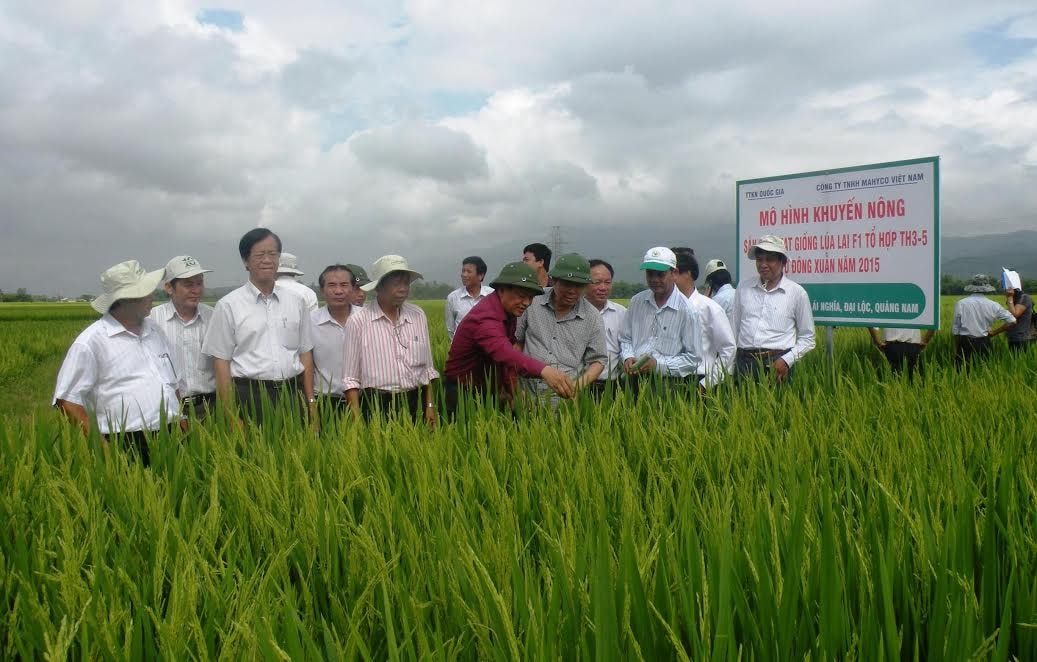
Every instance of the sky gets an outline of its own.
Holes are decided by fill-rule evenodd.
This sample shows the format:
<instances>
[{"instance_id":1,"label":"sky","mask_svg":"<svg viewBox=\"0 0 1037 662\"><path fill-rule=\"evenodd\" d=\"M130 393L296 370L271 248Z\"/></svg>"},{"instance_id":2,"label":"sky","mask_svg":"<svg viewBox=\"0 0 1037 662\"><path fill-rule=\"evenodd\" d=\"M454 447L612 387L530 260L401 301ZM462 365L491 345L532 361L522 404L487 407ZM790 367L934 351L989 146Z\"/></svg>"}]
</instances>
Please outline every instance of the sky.
<instances>
[{"instance_id":1,"label":"sky","mask_svg":"<svg viewBox=\"0 0 1037 662\"><path fill-rule=\"evenodd\" d=\"M220 4L179 0L0 0L0 288L70 296L99 291L99 272L126 258L160 269L171 256L190 253L214 270L208 283L227 286L244 280L236 242L252 226L272 227L314 280L321 267L340 260L367 265L384 253L402 254L429 279L455 281L460 259L469 254L507 255L561 227L569 250L614 239L607 255L642 254L655 240L695 245L697 236L734 236L734 189L736 180L928 156L941 156L941 224L945 236L1033 229L1037 203L1037 9L1032 1L879 1L569 2L265 0Z\"/></svg>"}]
</instances>

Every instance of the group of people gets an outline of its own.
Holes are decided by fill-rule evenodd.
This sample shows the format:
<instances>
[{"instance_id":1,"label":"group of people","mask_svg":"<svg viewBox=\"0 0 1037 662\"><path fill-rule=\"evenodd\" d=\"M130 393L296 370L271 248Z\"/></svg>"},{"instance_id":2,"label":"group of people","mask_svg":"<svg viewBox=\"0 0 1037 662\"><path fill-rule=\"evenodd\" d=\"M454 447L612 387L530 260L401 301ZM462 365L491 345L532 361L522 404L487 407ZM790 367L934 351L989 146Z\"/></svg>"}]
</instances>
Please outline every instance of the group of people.
<instances>
[{"instance_id":1,"label":"group of people","mask_svg":"<svg viewBox=\"0 0 1037 662\"><path fill-rule=\"evenodd\" d=\"M294 279L303 274L294 255L283 251L280 238L267 228L255 228L241 238L238 249L249 280L210 307L202 302L205 268L190 256L175 256L164 269L148 272L135 260L120 263L101 274L102 292L91 304L103 316L77 336L59 372L53 404L88 432L94 421L103 437L117 434L147 462L149 434L165 426L184 425L187 411L202 420L219 406L230 416L248 416L262 423L265 408L283 401L300 404L300 414L314 420L319 406L370 418L392 411L435 426L441 414L454 419L466 397L504 407L554 405L583 391L598 395L611 388L641 389L680 386L702 393L729 378L788 382L795 364L815 346L815 327L807 292L784 274L788 256L780 237L764 237L747 251L757 270L734 289L730 271L721 260L710 260L702 273L692 248L659 246L649 249L640 261L647 289L631 297L627 308L610 299L614 270L607 261L570 253L553 260L549 248L537 242L524 247L522 260L505 264L487 286L485 261L475 255L462 260L461 287L447 296L444 318L451 344L442 377L434 365L425 310L407 301L412 283L422 277L401 255L386 255L373 262L370 276L356 264L332 264L319 273L318 284L325 305L320 308L314 291ZM954 333L963 356L986 352L990 336L1028 324L1033 302L1019 288L1006 310L982 296L964 298L955 313ZM886 328L872 334L894 366L913 366L931 334ZM153 293L161 283L170 301L153 308ZM435 383L442 382L443 408L438 407ZM994 319L1003 319L1004 326L990 331ZM705 281L705 294L698 291L699 276Z\"/></svg>"}]
</instances>

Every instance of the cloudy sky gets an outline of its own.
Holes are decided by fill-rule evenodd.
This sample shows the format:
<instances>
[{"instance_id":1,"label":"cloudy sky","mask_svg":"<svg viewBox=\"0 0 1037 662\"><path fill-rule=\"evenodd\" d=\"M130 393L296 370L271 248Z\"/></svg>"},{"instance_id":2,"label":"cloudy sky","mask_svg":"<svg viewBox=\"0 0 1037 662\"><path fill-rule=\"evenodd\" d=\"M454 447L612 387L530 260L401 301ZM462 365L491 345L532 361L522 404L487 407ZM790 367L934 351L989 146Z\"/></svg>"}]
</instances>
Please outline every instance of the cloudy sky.
<instances>
[{"instance_id":1,"label":"cloudy sky","mask_svg":"<svg viewBox=\"0 0 1037 662\"><path fill-rule=\"evenodd\" d=\"M941 155L943 231L949 236L1033 228L1037 202L1037 7L1029 1L878 1L570 2L265 0L215 5L181 0L0 0L0 288L72 295L96 290L100 270L131 256L156 269L174 254L191 253L216 270L209 282L231 285L243 279L236 240L253 225L272 226L312 274L337 259L368 264L381 253L403 253L435 279L453 279L456 260L468 253L506 254L562 225L569 247L580 248L582 238L617 239L613 254L644 251L631 236L694 244L698 234L734 233L734 184L739 179L932 155Z\"/></svg>"}]
</instances>

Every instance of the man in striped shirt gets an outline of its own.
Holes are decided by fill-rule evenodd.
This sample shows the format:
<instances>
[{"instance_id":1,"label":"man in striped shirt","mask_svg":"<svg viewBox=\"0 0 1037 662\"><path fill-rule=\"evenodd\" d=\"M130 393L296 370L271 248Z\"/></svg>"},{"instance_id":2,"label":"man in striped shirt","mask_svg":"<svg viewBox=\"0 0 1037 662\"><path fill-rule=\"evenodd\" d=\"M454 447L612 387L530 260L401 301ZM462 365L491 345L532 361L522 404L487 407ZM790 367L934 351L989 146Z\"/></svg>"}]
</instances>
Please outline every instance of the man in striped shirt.
<instances>
[{"instance_id":1,"label":"man in striped shirt","mask_svg":"<svg viewBox=\"0 0 1037 662\"><path fill-rule=\"evenodd\" d=\"M420 307L407 302L412 282L423 276L410 268L405 258L398 255L385 255L373 264L374 281L363 286L364 291L375 291L377 297L351 316L345 327L346 338L343 377L343 386L349 406L369 419L376 412L391 413L401 407L416 420L423 420L430 425L436 425L437 418L431 382L439 376L433 365L426 314Z\"/></svg>"},{"instance_id":2,"label":"man in striped shirt","mask_svg":"<svg viewBox=\"0 0 1037 662\"><path fill-rule=\"evenodd\" d=\"M757 276L743 280L736 290L732 327L735 333L737 346L735 372L737 379L750 378L758 380L764 371L770 373L778 384L790 380L792 365L815 347L815 329L809 297L802 287L784 275L787 255L783 240L775 236L765 236L747 251L748 257L756 262Z\"/></svg>"},{"instance_id":3,"label":"man in striped shirt","mask_svg":"<svg viewBox=\"0 0 1037 662\"><path fill-rule=\"evenodd\" d=\"M687 381L694 378L702 362L696 350L696 337L700 332L698 315L676 287L676 255L667 247L654 247L645 254L641 265L649 289L638 293L631 298L620 335L620 355L623 362L623 371L630 378L636 378L631 384L637 389L637 379L655 375L670 381Z\"/></svg>"}]
</instances>

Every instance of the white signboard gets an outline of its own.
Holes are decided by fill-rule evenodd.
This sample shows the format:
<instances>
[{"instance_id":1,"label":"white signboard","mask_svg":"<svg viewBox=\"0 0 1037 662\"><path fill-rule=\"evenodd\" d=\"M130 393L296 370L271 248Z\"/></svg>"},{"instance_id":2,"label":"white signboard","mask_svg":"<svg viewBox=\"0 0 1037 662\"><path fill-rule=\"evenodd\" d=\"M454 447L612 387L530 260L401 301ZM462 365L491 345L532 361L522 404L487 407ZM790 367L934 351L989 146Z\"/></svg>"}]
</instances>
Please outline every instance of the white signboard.
<instances>
[{"instance_id":1,"label":"white signboard","mask_svg":"<svg viewBox=\"0 0 1037 662\"><path fill-rule=\"evenodd\" d=\"M774 235L783 238L789 259L785 274L805 287L810 297L816 323L828 325L901 327L937 329L939 325L939 157L909 160L741 181L737 181L738 278L747 278L756 274L755 263L747 258L747 249L763 236Z\"/></svg>"}]
</instances>

